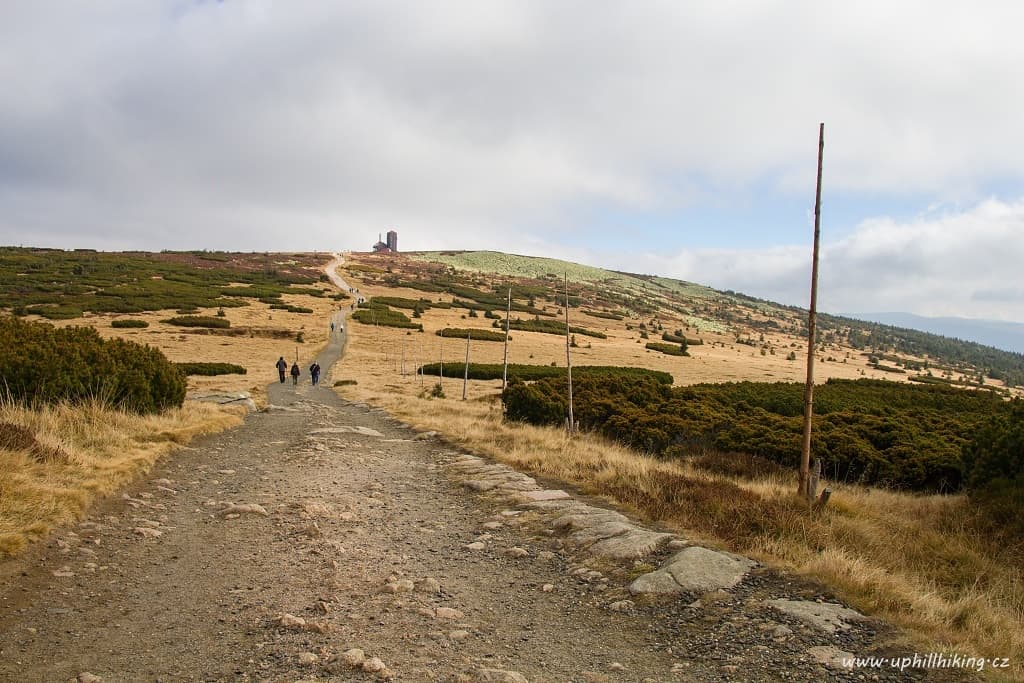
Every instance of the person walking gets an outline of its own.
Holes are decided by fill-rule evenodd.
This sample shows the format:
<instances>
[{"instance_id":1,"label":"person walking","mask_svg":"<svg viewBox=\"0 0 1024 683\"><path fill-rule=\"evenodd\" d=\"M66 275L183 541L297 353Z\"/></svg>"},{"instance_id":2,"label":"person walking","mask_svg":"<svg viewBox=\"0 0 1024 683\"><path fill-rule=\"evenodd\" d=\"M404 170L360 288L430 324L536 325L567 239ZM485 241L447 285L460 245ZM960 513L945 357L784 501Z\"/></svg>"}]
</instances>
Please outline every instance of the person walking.
<instances>
[{"instance_id":1,"label":"person walking","mask_svg":"<svg viewBox=\"0 0 1024 683\"><path fill-rule=\"evenodd\" d=\"M313 386L317 386L319 382L319 378L321 369L318 363L315 360L309 368L311 376L311 381Z\"/></svg>"},{"instance_id":2,"label":"person walking","mask_svg":"<svg viewBox=\"0 0 1024 683\"><path fill-rule=\"evenodd\" d=\"M279 379L280 383L284 383L288 365L283 356L279 358L276 364L279 374Z\"/></svg>"},{"instance_id":3,"label":"person walking","mask_svg":"<svg viewBox=\"0 0 1024 683\"><path fill-rule=\"evenodd\" d=\"M297 362L292 364L290 372L293 381L293 385L297 385L299 376L301 372Z\"/></svg>"},{"instance_id":4,"label":"person walking","mask_svg":"<svg viewBox=\"0 0 1024 683\"><path fill-rule=\"evenodd\" d=\"M330 326L331 333L333 333L335 330L335 322L333 321L331 321Z\"/></svg>"}]
</instances>

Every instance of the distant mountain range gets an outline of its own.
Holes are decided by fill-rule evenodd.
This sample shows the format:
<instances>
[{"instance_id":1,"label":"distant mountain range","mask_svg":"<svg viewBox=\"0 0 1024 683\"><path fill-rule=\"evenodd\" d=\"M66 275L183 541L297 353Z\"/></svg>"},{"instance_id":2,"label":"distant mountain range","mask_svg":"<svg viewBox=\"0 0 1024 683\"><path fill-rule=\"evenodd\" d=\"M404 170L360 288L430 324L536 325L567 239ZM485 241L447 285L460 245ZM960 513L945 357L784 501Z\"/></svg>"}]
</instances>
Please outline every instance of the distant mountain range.
<instances>
[{"instance_id":1,"label":"distant mountain range","mask_svg":"<svg viewBox=\"0 0 1024 683\"><path fill-rule=\"evenodd\" d=\"M848 317L899 327L913 329L952 338L974 342L1011 352L1024 353L1024 323L952 317L928 317L902 312L890 312L886 313L863 313L847 314Z\"/></svg>"}]
</instances>

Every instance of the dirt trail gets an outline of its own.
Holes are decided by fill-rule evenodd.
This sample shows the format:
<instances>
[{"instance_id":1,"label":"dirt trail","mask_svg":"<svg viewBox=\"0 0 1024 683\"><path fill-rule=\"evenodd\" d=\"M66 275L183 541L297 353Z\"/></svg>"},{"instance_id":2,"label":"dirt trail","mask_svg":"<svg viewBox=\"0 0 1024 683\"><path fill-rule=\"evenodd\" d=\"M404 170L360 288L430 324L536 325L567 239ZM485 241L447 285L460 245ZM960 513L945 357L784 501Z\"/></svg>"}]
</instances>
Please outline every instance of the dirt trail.
<instances>
[{"instance_id":1,"label":"dirt trail","mask_svg":"<svg viewBox=\"0 0 1024 683\"><path fill-rule=\"evenodd\" d=\"M757 567L735 589L654 601L632 599L625 586L650 566L622 562L585 565L584 558L545 522L541 512L463 487L457 465L467 458L434 437L419 435L375 409L339 399L330 388L328 371L321 386L276 384L269 387L270 408L250 416L242 427L194 442L131 487L122 499L106 500L83 522L58 533L0 569L0 681L91 681L85 671L106 681L370 681L390 677L404 681L733 681L908 680L892 670L845 672L829 669L807 652L810 647L830 644L859 653L879 649L889 630L871 621L854 622L834 636L764 606L769 598L828 599L818 588ZM335 334L319 360L326 369L343 347L345 334ZM358 647L371 662L354 668L342 654ZM376 656L387 670L374 672Z\"/></svg>"}]
</instances>

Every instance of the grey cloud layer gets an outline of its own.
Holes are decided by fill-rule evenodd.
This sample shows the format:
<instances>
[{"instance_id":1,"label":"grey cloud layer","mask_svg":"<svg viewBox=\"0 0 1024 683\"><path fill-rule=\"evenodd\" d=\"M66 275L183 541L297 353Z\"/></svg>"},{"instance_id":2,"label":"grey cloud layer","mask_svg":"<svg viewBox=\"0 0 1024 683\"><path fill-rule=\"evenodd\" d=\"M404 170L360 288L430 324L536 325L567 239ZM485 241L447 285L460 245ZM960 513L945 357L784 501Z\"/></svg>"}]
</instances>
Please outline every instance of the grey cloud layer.
<instances>
[{"instance_id":1,"label":"grey cloud layer","mask_svg":"<svg viewBox=\"0 0 1024 683\"><path fill-rule=\"evenodd\" d=\"M599 204L622 212L670 210L746 184L761 183L780 194L808 192L815 124L829 122L828 187L897 197L909 192L976 204L994 180L1020 185L1024 138L1024 91L1018 85L1024 5L1014 2L763 2L732 3L533 1L227 2L100 0L87 3L4 3L0 23L0 242L114 248L317 249L366 246L366 236L392 225L415 225L408 248L493 248L511 251L571 251L545 237L554 226L576 228L577 208ZM863 244L835 245L836 272L859 278L868 263L923 275L933 260L922 250L881 250L887 234L865 228ZM781 246L740 269L732 255L722 267L741 283L749 269L778 277L777 291L789 291L784 267L791 250ZM982 282L974 300L990 300L1007 287ZM991 242L962 245L977 254Z\"/></svg>"}]
</instances>

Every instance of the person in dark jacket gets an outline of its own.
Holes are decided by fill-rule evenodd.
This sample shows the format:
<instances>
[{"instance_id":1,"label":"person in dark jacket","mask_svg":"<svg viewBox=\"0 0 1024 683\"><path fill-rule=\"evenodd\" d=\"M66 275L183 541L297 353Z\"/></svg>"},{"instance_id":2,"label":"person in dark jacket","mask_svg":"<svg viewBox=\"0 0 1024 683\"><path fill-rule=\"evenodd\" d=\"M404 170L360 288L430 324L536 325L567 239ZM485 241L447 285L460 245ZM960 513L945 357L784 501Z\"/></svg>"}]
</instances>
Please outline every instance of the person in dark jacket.
<instances>
[{"instance_id":1,"label":"person in dark jacket","mask_svg":"<svg viewBox=\"0 0 1024 683\"><path fill-rule=\"evenodd\" d=\"M311 380L313 387L318 385L321 368L315 360L310 367Z\"/></svg>"},{"instance_id":2,"label":"person in dark jacket","mask_svg":"<svg viewBox=\"0 0 1024 683\"><path fill-rule=\"evenodd\" d=\"M293 380L293 385L297 385L299 376L301 372L297 362L294 362L291 367L290 373Z\"/></svg>"},{"instance_id":3,"label":"person in dark jacket","mask_svg":"<svg viewBox=\"0 0 1024 683\"><path fill-rule=\"evenodd\" d=\"M276 367L279 372L279 379L280 383L284 383L285 381L286 372L288 365L282 355L276 363Z\"/></svg>"}]
</instances>

